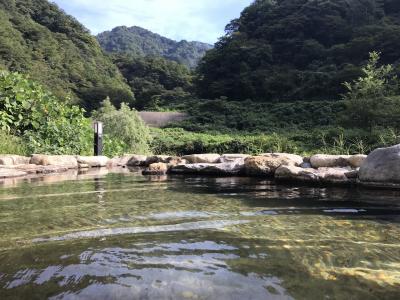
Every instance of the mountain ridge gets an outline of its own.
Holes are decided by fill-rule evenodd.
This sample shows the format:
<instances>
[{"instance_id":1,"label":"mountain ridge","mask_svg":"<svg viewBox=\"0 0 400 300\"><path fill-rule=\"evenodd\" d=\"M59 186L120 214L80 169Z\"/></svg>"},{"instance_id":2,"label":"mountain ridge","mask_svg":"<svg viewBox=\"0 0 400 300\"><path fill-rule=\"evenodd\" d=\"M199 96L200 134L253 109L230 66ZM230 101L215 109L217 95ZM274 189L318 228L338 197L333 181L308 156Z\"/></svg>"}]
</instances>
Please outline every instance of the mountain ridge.
<instances>
[{"instance_id":1,"label":"mountain ridge","mask_svg":"<svg viewBox=\"0 0 400 300\"><path fill-rule=\"evenodd\" d=\"M177 41L163 36L141 27L137 26L128 27L126 26L118 26L109 31L105 31L97 35L96 37L103 49L109 53L131 54L139 56L160 56L165 58L185 65L191 69L195 68L200 60L205 54L209 50L213 48L213 46L209 44L197 41L189 41L185 40Z\"/></svg>"}]
</instances>

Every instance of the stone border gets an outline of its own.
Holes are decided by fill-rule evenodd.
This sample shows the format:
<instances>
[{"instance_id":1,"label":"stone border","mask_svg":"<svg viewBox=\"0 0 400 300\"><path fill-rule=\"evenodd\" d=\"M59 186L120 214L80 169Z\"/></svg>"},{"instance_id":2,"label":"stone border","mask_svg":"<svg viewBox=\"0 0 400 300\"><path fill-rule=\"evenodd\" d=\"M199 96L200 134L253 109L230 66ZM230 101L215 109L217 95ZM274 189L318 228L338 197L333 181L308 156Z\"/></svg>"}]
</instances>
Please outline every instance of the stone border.
<instances>
[{"instance_id":1,"label":"stone border","mask_svg":"<svg viewBox=\"0 0 400 300\"><path fill-rule=\"evenodd\" d=\"M297 155L285 153L266 153L255 156L243 154L197 154L180 157L164 155L153 155L147 156L130 154L110 159L104 156L43 155L37 154L27 157L12 155L0 155L0 179L13 178L22 178L32 175L61 174L71 169L80 170L103 167L111 168L118 167L144 167L142 174L147 175L186 174L203 176L208 175L223 177L236 176L245 176L274 179L278 182L285 182L321 186L334 185L339 186L362 186L376 188L400 189L400 184L390 183L361 182L358 177L359 169L367 158L367 155L315 155L311 157L302 157Z\"/></svg>"}]
</instances>

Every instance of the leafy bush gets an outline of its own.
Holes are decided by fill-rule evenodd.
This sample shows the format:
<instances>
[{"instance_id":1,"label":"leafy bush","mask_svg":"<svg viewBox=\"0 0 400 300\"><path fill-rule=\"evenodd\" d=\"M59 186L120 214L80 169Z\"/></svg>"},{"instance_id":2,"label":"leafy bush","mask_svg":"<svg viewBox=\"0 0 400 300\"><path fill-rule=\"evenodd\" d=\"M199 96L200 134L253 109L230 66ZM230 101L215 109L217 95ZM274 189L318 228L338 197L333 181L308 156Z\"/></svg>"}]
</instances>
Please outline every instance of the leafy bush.
<instances>
[{"instance_id":1,"label":"leafy bush","mask_svg":"<svg viewBox=\"0 0 400 300\"><path fill-rule=\"evenodd\" d=\"M16 73L0 72L0 128L15 135L23 136L27 144L28 152L33 153L66 154L86 154L90 152L91 132L90 121L84 117L84 110L76 106L70 106L61 102L54 96L50 93L46 91L39 85L32 81L22 74Z\"/></svg>"},{"instance_id":2,"label":"leafy bush","mask_svg":"<svg viewBox=\"0 0 400 300\"><path fill-rule=\"evenodd\" d=\"M144 123L138 114L135 109L130 109L126 104L122 103L120 109L118 110L113 106L109 99L106 99L102 104L101 108L93 113L93 118L104 123L104 154L109 156L120 155L125 153L146 154L150 153L149 144L151 140L150 130Z\"/></svg>"},{"instance_id":3,"label":"leafy bush","mask_svg":"<svg viewBox=\"0 0 400 300\"><path fill-rule=\"evenodd\" d=\"M153 152L157 154L182 155L201 153L238 153L259 154L265 152L298 152L296 144L285 137L276 134L268 135L235 135L211 133L195 133L186 131L180 128L169 128L167 129L152 129L153 138L152 145Z\"/></svg>"},{"instance_id":4,"label":"leafy bush","mask_svg":"<svg viewBox=\"0 0 400 300\"><path fill-rule=\"evenodd\" d=\"M24 142L21 138L14 136L11 135L4 131L0 131L0 154L7 154L26 155L27 153L27 149Z\"/></svg>"},{"instance_id":5,"label":"leafy bush","mask_svg":"<svg viewBox=\"0 0 400 300\"><path fill-rule=\"evenodd\" d=\"M380 53L372 52L368 63L362 70L364 75L351 83L346 82L345 85L348 91L344 96L344 102L346 106L346 111L342 118L344 123L354 127L363 128L371 130L376 126L393 127L400 127L399 115L400 115L400 83L394 72L394 68L390 65L378 66L380 57Z\"/></svg>"}]
</instances>

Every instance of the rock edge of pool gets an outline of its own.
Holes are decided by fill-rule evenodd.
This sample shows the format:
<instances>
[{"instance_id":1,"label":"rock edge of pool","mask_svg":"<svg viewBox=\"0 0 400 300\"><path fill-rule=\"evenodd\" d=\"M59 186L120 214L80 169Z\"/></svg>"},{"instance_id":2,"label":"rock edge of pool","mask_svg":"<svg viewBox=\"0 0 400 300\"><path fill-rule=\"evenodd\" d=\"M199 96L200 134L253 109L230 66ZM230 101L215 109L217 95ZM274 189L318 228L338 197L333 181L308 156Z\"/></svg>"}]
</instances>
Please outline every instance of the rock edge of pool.
<instances>
[{"instance_id":1,"label":"rock edge of pool","mask_svg":"<svg viewBox=\"0 0 400 300\"><path fill-rule=\"evenodd\" d=\"M142 168L142 174L160 176L170 174L185 174L207 176L240 176L263 177L275 179L276 181L311 184L320 186L329 185L360 186L374 188L400 189L400 144L390 147L376 149L367 156L362 154L350 155L339 155L317 154L310 157L303 157L298 155L286 153L265 153L254 156L245 154L217 154L211 153L186 155L181 157L166 155L140 155L132 154L111 158L104 156L54 155L35 154L31 156L23 156L8 154L0 156L0 184L8 179L41 177L50 174L62 174L72 170L79 170L82 174L93 168Z\"/></svg>"}]
</instances>

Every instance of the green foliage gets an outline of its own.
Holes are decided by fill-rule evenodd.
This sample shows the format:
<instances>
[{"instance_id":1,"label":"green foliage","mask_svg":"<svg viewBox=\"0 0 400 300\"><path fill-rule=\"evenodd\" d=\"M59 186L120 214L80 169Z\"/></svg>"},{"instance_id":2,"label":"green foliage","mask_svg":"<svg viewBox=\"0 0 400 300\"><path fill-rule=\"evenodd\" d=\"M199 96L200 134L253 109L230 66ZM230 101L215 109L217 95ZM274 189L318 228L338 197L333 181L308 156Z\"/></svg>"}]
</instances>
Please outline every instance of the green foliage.
<instances>
[{"instance_id":1,"label":"green foliage","mask_svg":"<svg viewBox=\"0 0 400 300\"><path fill-rule=\"evenodd\" d=\"M27 153L28 152L24 142L21 138L11 135L5 131L0 130L0 154L11 154L22 155L26 155Z\"/></svg>"},{"instance_id":2,"label":"green foliage","mask_svg":"<svg viewBox=\"0 0 400 300\"><path fill-rule=\"evenodd\" d=\"M260 103L249 101L228 101L224 99L216 100L193 100L187 103L183 106L175 106L188 112L190 116L187 120L171 125L171 127L181 127L187 130L194 131L213 131L226 132L271 133L275 131L306 129L311 129L320 126L328 126L336 124L337 116L342 113L345 107L343 101L322 101L300 102L274 103Z\"/></svg>"},{"instance_id":3,"label":"green foliage","mask_svg":"<svg viewBox=\"0 0 400 300\"><path fill-rule=\"evenodd\" d=\"M145 29L136 26L128 28L124 26L114 28L112 31L107 31L102 33L97 36L98 41L105 51L112 53L117 53L128 54L138 56L154 56L163 57L169 60L175 61L190 68L197 66L198 62L204 55L206 51L212 48L212 46L201 42L191 42L183 41L177 42L153 33Z\"/></svg>"},{"instance_id":4,"label":"green foliage","mask_svg":"<svg viewBox=\"0 0 400 300\"><path fill-rule=\"evenodd\" d=\"M244 100L248 99L261 102L303 100L337 100L345 90L342 82L351 81L362 75L361 66L368 58L369 51L378 50L384 54L382 58L385 63L400 64L400 17L398 0L316 0L312 1L298 0L283 1L257 0L243 11L240 18L232 21L226 28L226 36L222 37L213 50L209 50L199 65L198 70L197 86L200 97L213 99L225 96L230 100Z\"/></svg>"},{"instance_id":5,"label":"green foliage","mask_svg":"<svg viewBox=\"0 0 400 300\"><path fill-rule=\"evenodd\" d=\"M32 81L23 75L16 73L0 72L0 128L7 131L24 137L27 144L28 152L33 153L70 154L82 154L87 153L90 148L90 121L84 117L84 110L76 106L70 106L60 101L50 93L44 90L43 87Z\"/></svg>"},{"instance_id":6,"label":"green foliage","mask_svg":"<svg viewBox=\"0 0 400 300\"><path fill-rule=\"evenodd\" d=\"M151 142L151 138L149 128L147 127L134 109L130 109L126 104L122 103L120 109L118 110L113 106L109 99L106 99L102 104L101 108L93 113L93 119L104 122L104 131L105 135L104 142L104 154L111 157L116 155L120 155L129 153L140 154L147 154L150 152L149 143Z\"/></svg>"},{"instance_id":7,"label":"green foliage","mask_svg":"<svg viewBox=\"0 0 400 300\"><path fill-rule=\"evenodd\" d=\"M160 110L161 108L172 104L184 102L186 98L189 98L192 87L192 77L188 69L184 66L175 62L169 61L160 57L143 57L124 55L115 55L114 58L115 63L128 82L132 90L136 96L135 108L139 109L156 110Z\"/></svg>"},{"instance_id":8,"label":"green foliage","mask_svg":"<svg viewBox=\"0 0 400 300\"><path fill-rule=\"evenodd\" d=\"M275 134L269 135L235 135L211 133L207 134L203 133L195 133L186 131L180 128L169 128L167 129L152 129L153 136L152 147L153 152L157 154L181 155L201 153L238 153L259 154L265 152L297 152L297 148L296 144L288 140L286 137Z\"/></svg>"},{"instance_id":9,"label":"green foliage","mask_svg":"<svg viewBox=\"0 0 400 300\"><path fill-rule=\"evenodd\" d=\"M378 66L380 54L376 52L372 52L368 63L363 69L364 76L351 83L346 82L345 85L348 91L344 96L346 108L343 119L345 123L355 127L370 129L376 126L393 127L400 128L400 83L396 75L393 74L393 67L389 65Z\"/></svg>"},{"instance_id":10,"label":"green foliage","mask_svg":"<svg viewBox=\"0 0 400 300\"><path fill-rule=\"evenodd\" d=\"M0 65L10 71L16 71L28 74L37 81L53 92L60 99L66 99L70 96L71 101L89 106L87 101L100 103L109 93L102 93L97 97L85 98L90 90L113 87L113 93L109 95L114 102L121 98L128 102L133 101L134 97L118 70L112 63L111 59L104 54L95 38L91 36L87 29L72 17L66 14L54 4L45 0L0 0Z\"/></svg>"}]
</instances>

